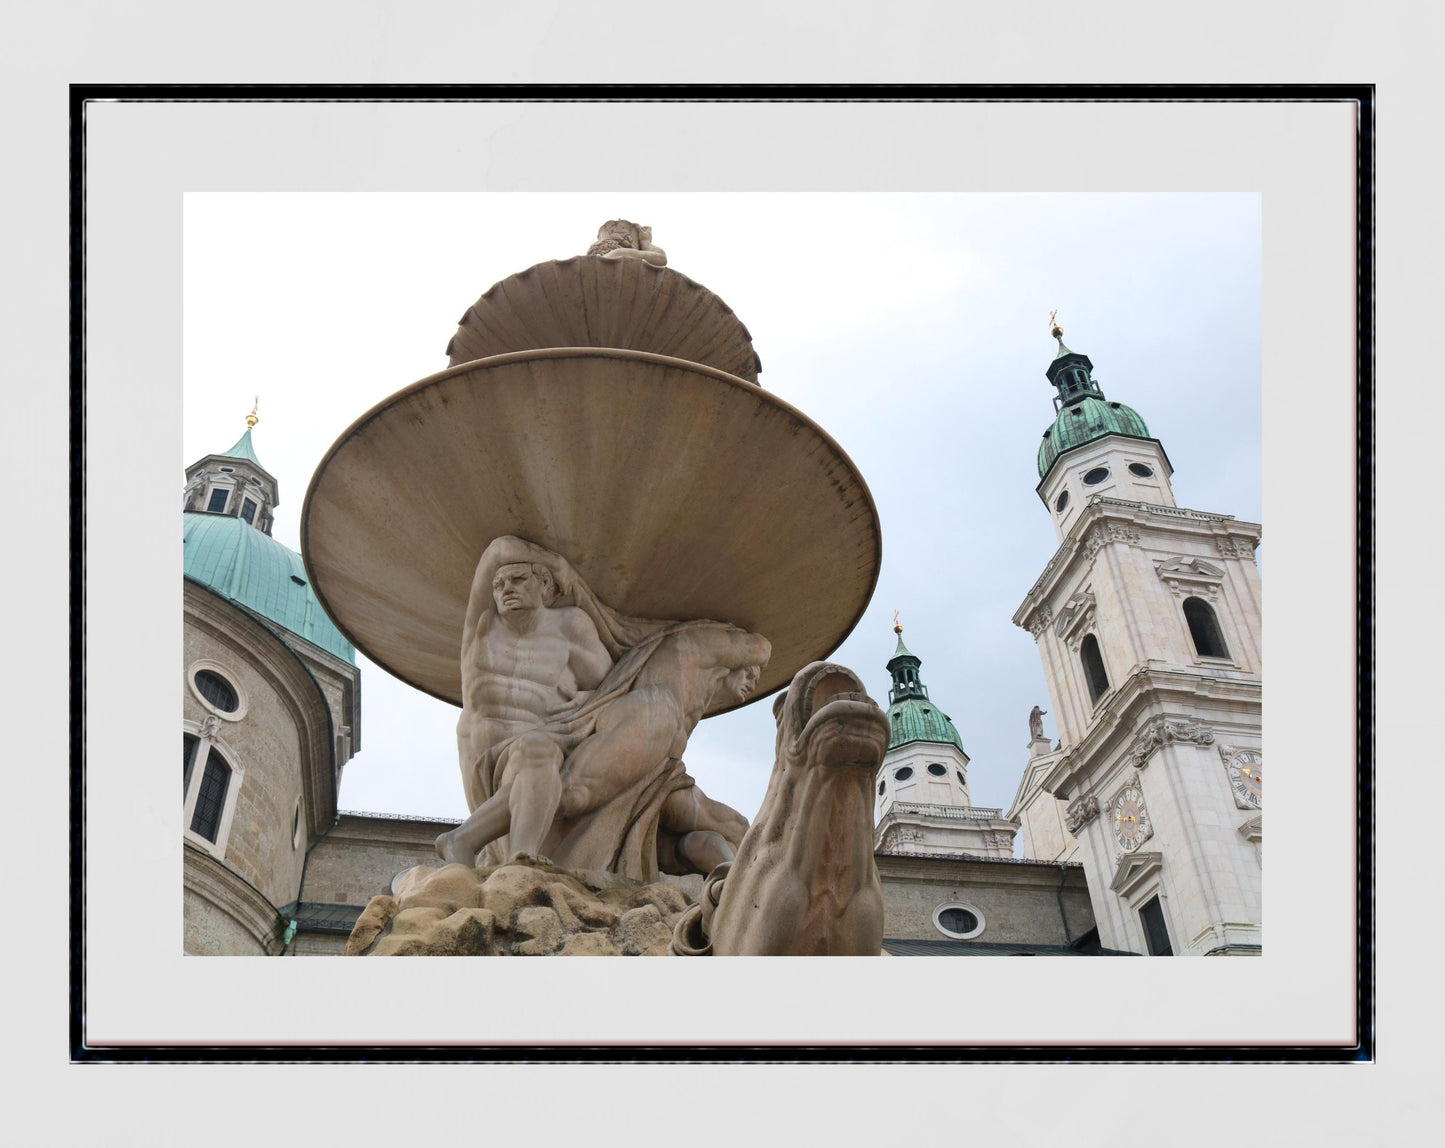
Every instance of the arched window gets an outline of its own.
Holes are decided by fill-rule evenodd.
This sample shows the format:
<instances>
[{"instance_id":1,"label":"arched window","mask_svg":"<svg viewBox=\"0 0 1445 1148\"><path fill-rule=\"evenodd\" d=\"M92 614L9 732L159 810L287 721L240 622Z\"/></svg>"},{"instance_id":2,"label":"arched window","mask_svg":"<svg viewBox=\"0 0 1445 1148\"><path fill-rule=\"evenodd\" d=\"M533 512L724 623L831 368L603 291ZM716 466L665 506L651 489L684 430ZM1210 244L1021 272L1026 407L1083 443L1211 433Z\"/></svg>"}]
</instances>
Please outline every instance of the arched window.
<instances>
[{"instance_id":1,"label":"arched window","mask_svg":"<svg viewBox=\"0 0 1445 1148\"><path fill-rule=\"evenodd\" d=\"M240 772L213 742L213 732L203 725L198 736L189 732L183 734L184 752L183 789L183 824L190 833L213 845L218 856L223 854L228 833L229 811L235 802L235 792L240 780Z\"/></svg>"},{"instance_id":2,"label":"arched window","mask_svg":"<svg viewBox=\"0 0 1445 1148\"><path fill-rule=\"evenodd\" d=\"M1202 598L1190 597L1183 602L1183 610L1198 656L1226 659L1230 656L1213 609Z\"/></svg>"},{"instance_id":3,"label":"arched window","mask_svg":"<svg viewBox=\"0 0 1445 1148\"><path fill-rule=\"evenodd\" d=\"M1097 641L1093 634L1089 634L1083 640L1080 650L1080 655L1089 689L1091 702L1095 703L1109 690L1109 682Z\"/></svg>"}]
</instances>

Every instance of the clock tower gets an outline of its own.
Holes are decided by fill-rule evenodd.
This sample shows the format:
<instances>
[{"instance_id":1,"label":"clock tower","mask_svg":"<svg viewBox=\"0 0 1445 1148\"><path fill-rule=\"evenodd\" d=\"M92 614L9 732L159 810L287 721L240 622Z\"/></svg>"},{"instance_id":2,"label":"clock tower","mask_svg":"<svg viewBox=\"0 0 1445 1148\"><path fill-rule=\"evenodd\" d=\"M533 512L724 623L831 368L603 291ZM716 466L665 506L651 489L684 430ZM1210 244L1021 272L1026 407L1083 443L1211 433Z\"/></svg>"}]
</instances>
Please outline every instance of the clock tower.
<instances>
[{"instance_id":1,"label":"clock tower","mask_svg":"<svg viewBox=\"0 0 1445 1148\"><path fill-rule=\"evenodd\" d=\"M1054 390L1055 417L1038 447L1039 494L1061 544L1012 618L1037 641L1059 734L1058 750L1039 754L1015 802L1028 850L1035 840L1060 841L1059 820L1067 830L1057 852L1084 863L1100 940L1105 947L1156 955L1253 955L1261 951L1262 740L1261 735L1261 582L1253 555L1262 529L1227 515L1181 508L1174 499L1168 455L1136 411L1103 395L1088 356L1068 349L1056 324L1057 353L1045 373Z\"/></svg>"}]
</instances>

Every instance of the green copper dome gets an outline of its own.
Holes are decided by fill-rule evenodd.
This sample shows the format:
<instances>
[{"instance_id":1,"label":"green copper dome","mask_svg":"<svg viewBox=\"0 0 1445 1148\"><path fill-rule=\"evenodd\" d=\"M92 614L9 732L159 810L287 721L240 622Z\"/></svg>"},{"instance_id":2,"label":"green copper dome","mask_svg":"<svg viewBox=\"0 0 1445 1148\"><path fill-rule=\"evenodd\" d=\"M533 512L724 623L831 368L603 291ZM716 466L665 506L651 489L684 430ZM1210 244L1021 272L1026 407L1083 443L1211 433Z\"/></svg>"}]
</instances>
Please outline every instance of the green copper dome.
<instances>
[{"instance_id":1,"label":"green copper dome","mask_svg":"<svg viewBox=\"0 0 1445 1148\"><path fill-rule=\"evenodd\" d=\"M950 718L932 703L918 673L922 661L905 648L899 627L897 648L887 667L894 681L889 693L890 750L914 741L923 741L951 744L963 751L960 737Z\"/></svg>"},{"instance_id":2,"label":"green copper dome","mask_svg":"<svg viewBox=\"0 0 1445 1148\"><path fill-rule=\"evenodd\" d=\"M1045 476L1061 454L1107 435L1116 434L1149 439L1150 434L1142 417L1130 407L1090 395L1062 408L1052 425L1045 431L1038 452L1038 470L1041 477Z\"/></svg>"},{"instance_id":3,"label":"green copper dome","mask_svg":"<svg viewBox=\"0 0 1445 1148\"><path fill-rule=\"evenodd\" d=\"M183 569L184 575L351 664L355 664L354 649L325 613L309 584L301 556L240 518L227 515L188 512L183 514ZM232 448L230 457L245 457ZM249 448L249 430L242 441Z\"/></svg>"},{"instance_id":4,"label":"green copper dome","mask_svg":"<svg viewBox=\"0 0 1445 1148\"><path fill-rule=\"evenodd\" d=\"M1046 377L1059 393L1054 401L1058 412L1055 421L1044 433L1038 451L1037 462L1040 478L1044 478L1060 455L1110 434L1149 439L1149 431L1142 417L1132 409L1120 403L1107 401L1092 374L1092 364L1088 356L1068 349L1062 342L1062 330L1055 325L1053 332L1058 341L1059 351L1046 370Z\"/></svg>"}]
</instances>

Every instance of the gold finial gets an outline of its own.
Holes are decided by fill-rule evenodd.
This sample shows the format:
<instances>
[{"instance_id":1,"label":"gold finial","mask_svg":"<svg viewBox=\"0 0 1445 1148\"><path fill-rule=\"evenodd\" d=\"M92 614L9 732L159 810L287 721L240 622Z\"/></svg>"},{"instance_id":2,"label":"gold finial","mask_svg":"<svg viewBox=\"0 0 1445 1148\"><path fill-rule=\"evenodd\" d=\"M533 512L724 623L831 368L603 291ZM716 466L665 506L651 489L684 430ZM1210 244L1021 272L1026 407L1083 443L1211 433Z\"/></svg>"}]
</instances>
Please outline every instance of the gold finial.
<instances>
[{"instance_id":1,"label":"gold finial","mask_svg":"<svg viewBox=\"0 0 1445 1148\"><path fill-rule=\"evenodd\" d=\"M257 415L257 411L259 403L259 396L256 396L253 403L253 409L246 417L246 422L248 429L253 428L259 420Z\"/></svg>"},{"instance_id":2,"label":"gold finial","mask_svg":"<svg viewBox=\"0 0 1445 1148\"><path fill-rule=\"evenodd\" d=\"M893 628L895 633L901 635L903 628L899 620L898 610L893 611Z\"/></svg>"},{"instance_id":3,"label":"gold finial","mask_svg":"<svg viewBox=\"0 0 1445 1148\"><path fill-rule=\"evenodd\" d=\"M1061 339L1063 332L1062 328L1056 322L1057 309L1050 312L1049 320L1051 332L1051 335L1057 339Z\"/></svg>"}]
</instances>

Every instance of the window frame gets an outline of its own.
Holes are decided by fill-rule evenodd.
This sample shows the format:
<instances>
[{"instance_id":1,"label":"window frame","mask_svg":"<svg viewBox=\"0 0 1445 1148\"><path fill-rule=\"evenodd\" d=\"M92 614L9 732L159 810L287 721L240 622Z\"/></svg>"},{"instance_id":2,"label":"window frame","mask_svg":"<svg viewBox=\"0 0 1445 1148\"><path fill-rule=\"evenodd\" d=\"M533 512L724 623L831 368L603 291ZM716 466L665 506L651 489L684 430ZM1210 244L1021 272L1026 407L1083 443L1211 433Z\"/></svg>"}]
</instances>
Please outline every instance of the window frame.
<instances>
[{"instance_id":1,"label":"window frame","mask_svg":"<svg viewBox=\"0 0 1445 1148\"><path fill-rule=\"evenodd\" d=\"M248 696L233 670L212 659L197 659L186 668L187 685L192 695L206 711L228 722L237 722L244 718L249 708ZM205 697L196 681L197 675L203 671L208 671L223 679L235 693L237 698L237 708L231 711L222 710Z\"/></svg>"},{"instance_id":2,"label":"window frame","mask_svg":"<svg viewBox=\"0 0 1445 1148\"><path fill-rule=\"evenodd\" d=\"M1102 648L1095 633L1091 631L1083 636L1080 640L1078 653L1082 667L1091 710L1096 708L1108 695L1112 688L1107 667L1103 659ZM1092 641L1103 682L1102 688L1096 693L1093 673L1085 656L1085 647Z\"/></svg>"},{"instance_id":3,"label":"window frame","mask_svg":"<svg viewBox=\"0 0 1445 1148\"><path fill-rule=\"evenodd\" d=\"M219 722L209 718L204 722L183 721L183 732L198 738L189 762L189 772L183 796L182 830L184 839L219 859L224 859L236 809L238 795L244 778L244 771L234 750L219 738ZM231 771L217 826L216 840L212 841L190 828L205 772L205 766L213 749Z\"/></svg>"},{"instance_id":4,"label":"window frame","mask_svg":"<svg viewBox=\"0 0 1445 1148\"><path fill-rule=\"evenodd\" d=\"M1231 653L1218 612L1208 600L1199 594L1186 594L1182 599L1180 605L1181 612L1193 651L1197 659L1205 661L1233 663L1234 659ZM1214 635L1223 653L1206 653L1201 649L1188 607L1190 602L1197 602L1207 613L1207 622L1212 625Z\"/></svg>"},{"instance_id":5,"label":"window frame","mask_svg":"<svg viewBox=\"0 0 1445 1148\"><path fill-rule=\"evenodd\" d=\"M938 932L951 939L966 940L976 938L985 931L986 923L984 915L980 909L972 903L950 901L936 906L932 916L932 923ZM977 925L971 932L961 933L947 928L940 921L941 914L951 909L961 910L973 915Z\"/></svg>"}]
</instances>

